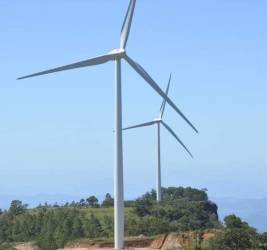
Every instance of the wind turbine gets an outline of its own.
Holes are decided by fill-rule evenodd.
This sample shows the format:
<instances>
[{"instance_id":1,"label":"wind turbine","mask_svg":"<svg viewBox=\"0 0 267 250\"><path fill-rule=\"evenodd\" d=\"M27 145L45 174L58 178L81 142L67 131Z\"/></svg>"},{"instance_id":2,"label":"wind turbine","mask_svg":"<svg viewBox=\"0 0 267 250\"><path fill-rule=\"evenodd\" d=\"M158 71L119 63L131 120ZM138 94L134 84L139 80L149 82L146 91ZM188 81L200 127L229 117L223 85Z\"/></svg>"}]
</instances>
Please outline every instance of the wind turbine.
<instances>
[{"instance_id":1,"label":"wind turbine","mask_svg":"<svg viewBox=\"0 0 267 250\"><path fill-rule=\"evenodd\" d=\"M166 103L166 99L164 99L161 106L160 111L160 116L155 119L149 122L144 123L125 128L125 129L122 130L127 130L144 127L156 125L157 127L157 140L158 138L157 147L157 159L158 163L157 168L157 188L156 186L157 192L157 200L159 203L162 199L161 180L161 132L160 134L161 129L161 125L163 125L169 132L180 144L193 159L193 156L186 146L170 127L163 121L163 118L165 110ZM171 80L172 75L170 73L169 81L166 90L166 96L168 96Z\"/></svg>"},{"instance_id":2,"label":"wind turbine","mask_svg":"<svg viewBox=\"0 0 267 250\"><path fill-rule=\"evenodd\" d=\"M162 98L166 99L166 101L197 133L198 131L194 126L177 107L170 98L169 99L159 86L144 69L143 67L128 56L126 52L126 47L131 27L136 1L137 0L130 0L129 6L122 27L120 37L120 47L109 52L109 53L93 58L63 66L54 68L18 78L19 79L23 79L48 74L68 70L85 67L102 64L111 61L115 61L115 127L114 131L115 137L115 153L114 186L114 245L115 249L122 249L124 245L124 201L123 168L123 155L122 132L122 110L121 87L121 60L123 59L147 82Z\"/></svg>"}]
</instances>

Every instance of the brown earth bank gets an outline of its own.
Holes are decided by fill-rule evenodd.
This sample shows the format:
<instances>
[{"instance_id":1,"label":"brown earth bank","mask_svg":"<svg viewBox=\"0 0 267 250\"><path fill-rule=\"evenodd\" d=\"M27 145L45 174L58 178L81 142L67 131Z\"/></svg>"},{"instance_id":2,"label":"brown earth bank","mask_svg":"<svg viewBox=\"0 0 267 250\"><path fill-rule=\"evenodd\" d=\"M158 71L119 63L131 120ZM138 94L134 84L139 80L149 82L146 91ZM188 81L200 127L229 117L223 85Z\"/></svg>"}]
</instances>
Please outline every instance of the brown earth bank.
<instances>
[{"instance_id":1,"label":"brown earth bank","mask_svg":"<svg viewBox=\"0 0 267 250\"><path fill-rule=\"evenodd\" d=\"M125 249L137 249L141 250L150 249L159 249L164 250L176 248L181 250L185 247L189 245L194 241L196 236L196 232L187 232L185 233L175 233L165 234L159 235L153 238L147 238L141 235L141 236L133 238L129 238L125 240ZM87 242L89 243L76 241L71 243L70 243L63 249L58 250L85 250L106 249L112 249L114 245L112 242ZM202 235L204 242L210 239L222 231L215 229L211 229L209 230L205 230ZM31 243L22 243L24 244L19 244L14 247L18 250L40 250Z\"/></svg>"},{"instance_id":2,"label":"brown earth bank","mask_svg":"<svg viewBox=\"0 0 267 250\"><path fill-rule=\"evenodd\" d=\"M18 244L14 247L18 250L40 250L39 248L34 245L34 243L20 243L22 244Z\"/></svg>"}]
</instances>

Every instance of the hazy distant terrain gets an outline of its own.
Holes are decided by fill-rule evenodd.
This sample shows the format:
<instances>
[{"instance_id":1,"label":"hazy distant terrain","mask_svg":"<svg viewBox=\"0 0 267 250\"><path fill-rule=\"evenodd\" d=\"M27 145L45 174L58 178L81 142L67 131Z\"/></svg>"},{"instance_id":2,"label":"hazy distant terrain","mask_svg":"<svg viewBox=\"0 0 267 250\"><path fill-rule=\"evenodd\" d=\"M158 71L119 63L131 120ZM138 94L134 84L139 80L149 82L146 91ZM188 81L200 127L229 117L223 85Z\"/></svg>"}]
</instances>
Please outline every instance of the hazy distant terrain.
<instances>
[{"instance_id":1,"label":"hazy distant terrain","mask_svg":"<svg viewBox=\"0 0 267 250\"><path fill-rule=\"evenodd\" d=\"M218 206L220 219L222 219L227 215L232 214L236 214L246 221L252 226L256 228L260 231L262 232L266 232L267 230L267 198L257 199L253 199L227 198L212 198L212 199Z\"/></svg>"}]
</instances>

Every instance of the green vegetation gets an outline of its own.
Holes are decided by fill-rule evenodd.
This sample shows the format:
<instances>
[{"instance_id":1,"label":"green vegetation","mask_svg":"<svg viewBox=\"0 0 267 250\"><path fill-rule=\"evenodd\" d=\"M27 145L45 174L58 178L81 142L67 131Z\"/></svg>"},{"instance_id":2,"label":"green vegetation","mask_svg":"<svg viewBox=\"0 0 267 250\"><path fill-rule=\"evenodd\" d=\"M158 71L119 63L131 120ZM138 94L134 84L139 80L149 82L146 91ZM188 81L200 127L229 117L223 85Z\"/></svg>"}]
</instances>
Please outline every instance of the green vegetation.
<instances>
[{"instance_id":1,"label":"green vegetation","mask_svg":"<svg viewBox=\"0 0 267 250\"><path fill-rule=\"evenodd\" d=\"M20 201L13 201L9 209L0 214L0 238L1 242L9 243L16 242L37 241L42 250L51 250L64 247L66 243L73 240L82 238L91 239L102 238L109 239L113 239L113 207L114 201L110 194L107 194L101 205L95 196L91 196L86 199L82 199L78 202L65 203L62 207L57 204L51 205L47 204L41 205L34 209L27 209L27 206ZM163 189L163 201L159 204L155 201L156 197L154 189L136 200L125 202L125 232L126 236L136 236L142 234L149 236L174 231L179 231L211 228L219 226L217 214L217 206L208 200L208 196L204 190L200 190L180 187Z\"/></svg>"},{"instance_id":2,"label":"green vegetation","mask_svg":"<svg viewBox=\"0 0 267 250\"><path fill-rule=\"evenodd\" d=\"M224 218L224 229L218 232L216 236L205 242L203 240L203 232L196 232L195 240L193 244L188 248L191 250L267 250L267 233L259 234L254 228L249 226L246 222L244 222L238 217L234 215L230 215Z\"/></svg>"},{"instance_id":3,"label":"green vegetation","mask_svg":"<svg viewBox=\"0 0 267 250\"><path fill-rule=\"evenodd\" d=\"M7 243L0 243L0 250L16 250L11 244Z\"/></svg>"},{"instance_id":4,"label":"green vegetation","mask_svg":"<svg viewBox=\"0 0 267 250\"><path fill-rule=\"evenodd\" d=\"M218 221L217 206L213 202L209 201L206 190L199 190L191 188L173 187L163 189L163 201L159 203L156 202L156 194L154 190L145 194L138 199L125 202L125 232L126 236L137 236L141 234L147 236L151 236L163 233L174 232L182 233L188 231L195 231L195 239L189 249L200 250L239 250L266 249L267 234L260 235L246 223L233 215L225 218L225 227ZM68 242L80 239L92 240L96 241L102 239L109 240L113 240L113 207L114 201L110 194L107 194L104 200L101 204L95 196L91 196L78 202L72 202L59 206L58 204L50 205L48 204L40 205L36 208L30 209L20 201L16 200L12 202L9 209L5 211L0 210L0 249L8 250L13 249L11 244L15 242L24 242L33 241L37 243L42 250L53 250L59 248L63 248ZM221 229L221 233L209 241L204 243L202 232L208 229L218 228Z\"/></svg>"}]
</instances>

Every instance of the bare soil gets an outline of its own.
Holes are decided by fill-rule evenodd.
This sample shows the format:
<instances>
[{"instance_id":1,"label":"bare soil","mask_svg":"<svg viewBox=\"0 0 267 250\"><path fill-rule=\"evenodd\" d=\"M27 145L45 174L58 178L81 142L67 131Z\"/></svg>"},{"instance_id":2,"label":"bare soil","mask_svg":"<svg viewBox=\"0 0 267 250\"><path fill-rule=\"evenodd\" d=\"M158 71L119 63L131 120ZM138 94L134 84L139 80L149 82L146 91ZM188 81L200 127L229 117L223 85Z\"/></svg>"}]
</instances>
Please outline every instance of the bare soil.
<instances>
[{"instance_id":1,"label":"bare soil","mask_svg":"<svg viewBox=\"0 0 267 250\"><path fill-rule=\"evenodd\" d=\"M176 248L177 250L189 245L194 239L194 232L184 233L180 234L176 233L164 234L156 236L155 239L149 239L143 236L127 239L125 242L125 248L135 250L133 249L144 250L159 249L164 250ZM80 242L76 242L70 244L63 249L58 250L84 250L109 249L113 249L113 243L108 242L92 243L91 242L85 243ZM214 229L204 231L203 237L204 241L206 241L217 235L221 231ZM39 250L38 248L34 247L34 245L30 243L25 243L23 244L18 244L16 247L17 250Z\"/></svg>"}]
</instances>

